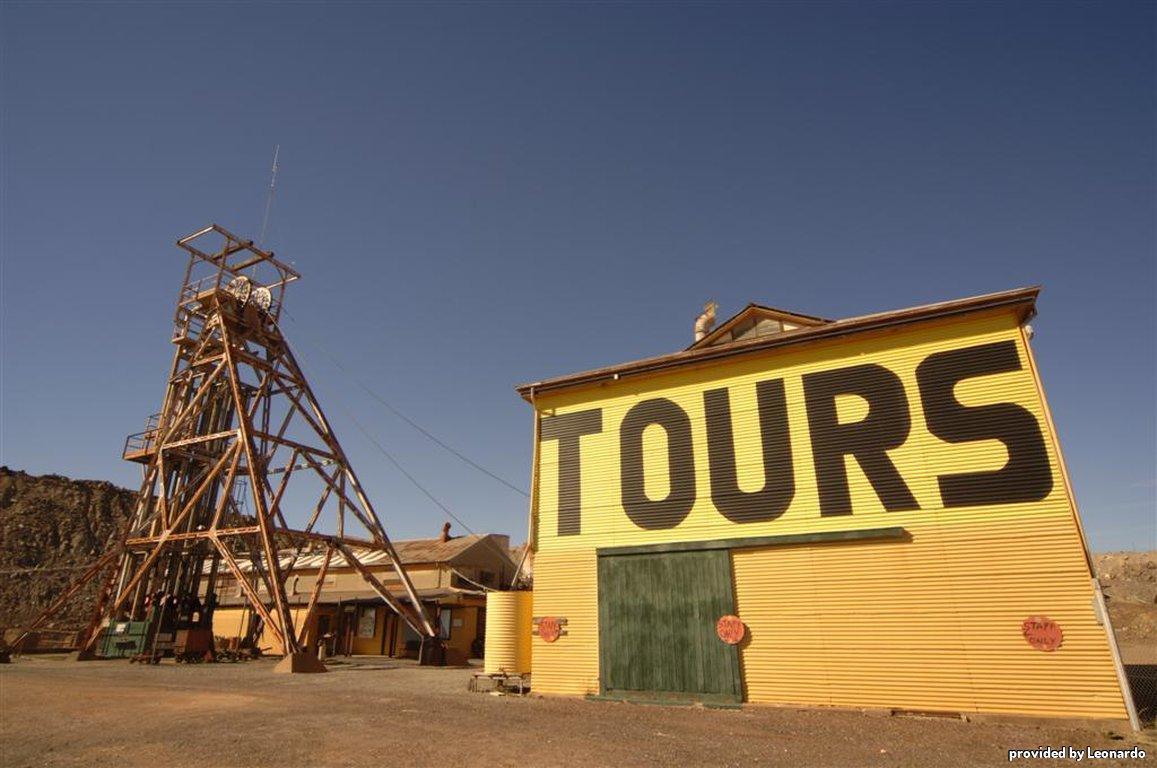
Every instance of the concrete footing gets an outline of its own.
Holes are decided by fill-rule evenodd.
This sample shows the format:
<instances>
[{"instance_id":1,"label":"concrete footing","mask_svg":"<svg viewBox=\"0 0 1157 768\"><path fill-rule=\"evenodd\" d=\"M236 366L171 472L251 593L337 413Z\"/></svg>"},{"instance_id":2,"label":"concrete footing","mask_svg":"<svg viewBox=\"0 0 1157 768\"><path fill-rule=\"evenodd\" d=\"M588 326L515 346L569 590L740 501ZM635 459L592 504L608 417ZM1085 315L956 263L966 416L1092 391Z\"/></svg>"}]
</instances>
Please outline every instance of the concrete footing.
<instances>
[{"instance_id":1,"label":"concrete footing","mask_svg":"<svg viewBox=\"0 0 1157 768\"><path fill-rule=\"evenodd\" d=\"M278 673L322 673L328 671L325 665L310 653L301 652L287 655L275 666L273 672Z\"/></svg>"}]
</instances>

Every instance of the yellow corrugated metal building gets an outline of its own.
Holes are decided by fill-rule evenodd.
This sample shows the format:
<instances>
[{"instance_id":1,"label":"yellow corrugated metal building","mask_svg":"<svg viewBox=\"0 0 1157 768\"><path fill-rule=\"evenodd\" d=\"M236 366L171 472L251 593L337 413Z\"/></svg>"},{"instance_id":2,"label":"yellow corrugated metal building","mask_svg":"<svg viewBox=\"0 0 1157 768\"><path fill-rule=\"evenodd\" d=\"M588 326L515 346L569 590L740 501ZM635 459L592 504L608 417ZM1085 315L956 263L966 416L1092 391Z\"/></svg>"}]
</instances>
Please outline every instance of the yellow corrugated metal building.
<instances>
[{"instance_id":1,"label":"yellow corrugated metal building","mask_svg":"<svg viewBox=\"0 0 1157 768\"><path fill-rule=\"evenodd\" d=\"M533 681L536 692L712 701L1126 719L1131 705L1029 342L1037 289L1019 290L833 322L752 304L682 352L518 387L537 412L532 523L535 621L553 628L533 637ZM733 613L746 629L734 646L718 638L716 621Z\"/></svg>"}]
</instances>

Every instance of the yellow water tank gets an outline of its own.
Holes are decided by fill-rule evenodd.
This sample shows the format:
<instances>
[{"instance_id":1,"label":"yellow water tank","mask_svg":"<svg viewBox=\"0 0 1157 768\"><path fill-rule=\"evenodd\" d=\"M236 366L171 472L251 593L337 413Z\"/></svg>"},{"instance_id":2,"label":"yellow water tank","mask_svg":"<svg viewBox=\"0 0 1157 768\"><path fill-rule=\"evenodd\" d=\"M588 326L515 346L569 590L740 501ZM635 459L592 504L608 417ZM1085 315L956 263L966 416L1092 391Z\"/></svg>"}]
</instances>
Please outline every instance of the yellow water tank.
<instances>
[{"instance_id":1,"label":"yellow water tank","mask_svg":"<svg viewBox=\"0 0 1157 768\"><path fill-rule=\"evenodd\" d=\"M504 673L511 674L530 673L532 648L531 640L533 604L531 591L506 591L502 592L488 592L487 597L484 671L489 674Z\"/></svg>"}]
</instances>

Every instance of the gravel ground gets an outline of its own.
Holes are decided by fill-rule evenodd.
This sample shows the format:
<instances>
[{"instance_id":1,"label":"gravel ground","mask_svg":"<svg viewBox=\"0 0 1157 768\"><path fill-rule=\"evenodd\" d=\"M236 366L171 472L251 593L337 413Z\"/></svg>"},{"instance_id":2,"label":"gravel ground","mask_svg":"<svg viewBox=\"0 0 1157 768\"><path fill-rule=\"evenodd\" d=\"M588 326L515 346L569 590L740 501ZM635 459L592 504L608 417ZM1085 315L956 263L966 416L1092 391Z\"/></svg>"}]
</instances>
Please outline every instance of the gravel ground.
<instances>
[{"instance_id":1,"label":"gravel ground","mask_svg":"<svg viewBox=\"0 0 1157 768\"><path fill-rule=\"evenodd\" d=\"M967 722L932 718L890 717L869 713L748 707L736 710L652 706L557 698L498 696L466 692L470 670L414 667L380 659L362 659L322 675L277 675L270 660L239 664L144 667L116 661L72 662L60 657L26 656L0 667L0 765L9 768L28 766L163 766L167 768L232 766L293 768L309 766L609 766L676 765L847 766L1008 765L1008 750L1063 745L1115 749L1141 745L1151 756L1145 761L1097 761L1097 765L1155 764L1157 742L1150 731L1139 736L1069 728ZM1070 764L1062 759L1017 764Z\"/></svg>"}]
</instances>

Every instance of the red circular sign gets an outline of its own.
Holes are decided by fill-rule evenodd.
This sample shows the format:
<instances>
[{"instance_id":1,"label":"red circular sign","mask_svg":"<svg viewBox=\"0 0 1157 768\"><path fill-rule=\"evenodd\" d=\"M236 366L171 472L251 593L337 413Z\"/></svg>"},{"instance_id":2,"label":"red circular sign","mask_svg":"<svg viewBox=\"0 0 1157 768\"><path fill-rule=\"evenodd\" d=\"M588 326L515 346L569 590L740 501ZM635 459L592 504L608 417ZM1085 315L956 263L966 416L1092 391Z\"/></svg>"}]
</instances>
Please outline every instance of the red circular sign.
<instances>
[{"instance_id":1,"label":"red circular sign","mask_svg":"<svg viewBox=\"0 0 1157 768\"><path fill-rule=\"evenodd\" d=\"M1060 627L1055 621L1043 616L1032 616L1022 621L1022 632L1026 640L1032 647L1042 651L1051 652L1060 647L1063 641L1063 633Z\"/></svg>"},{"instance_id":2,"label":"red circular sign","mask_svg":"<svg viewBox=\"0 0 1157 768\"><path fill-rule=\"evenodd\" d=\"M561 633L561 626L559 620L555 617L544 617L539 620L538 628L540 637L547 643L553 643L558 639Z\"/></svg>"},{"instance_id":3,"label":"red circular sign","mask_svg":"<svg viewBox=\"0 0 1157 768\"><path fill-rule=\"evenodd\" d=\"M725 615L718 620L716 626L716 633L720 640L730 645L735 645L741 642L744 638L746 634L746 627L742 621L736 615Z\"/></svg>"}]
</instances>

